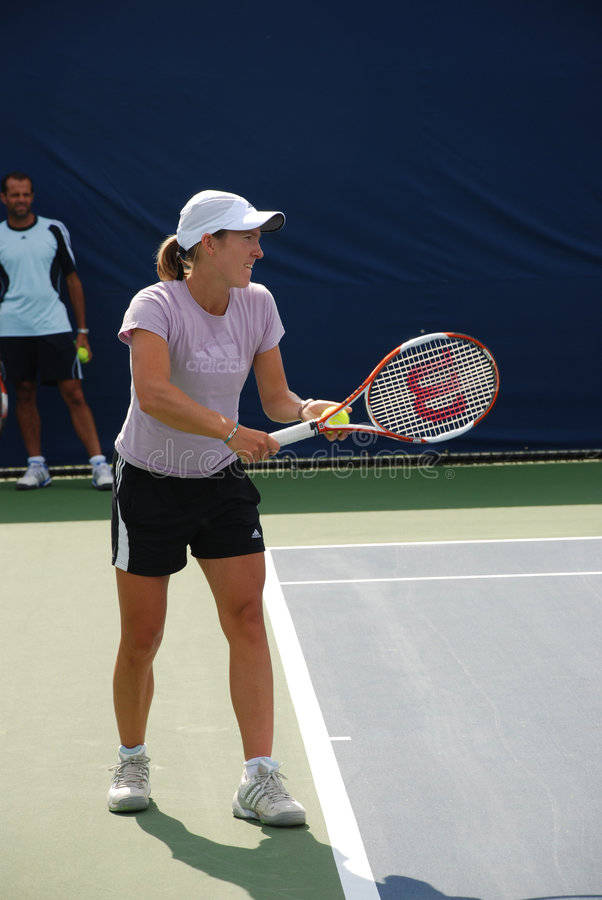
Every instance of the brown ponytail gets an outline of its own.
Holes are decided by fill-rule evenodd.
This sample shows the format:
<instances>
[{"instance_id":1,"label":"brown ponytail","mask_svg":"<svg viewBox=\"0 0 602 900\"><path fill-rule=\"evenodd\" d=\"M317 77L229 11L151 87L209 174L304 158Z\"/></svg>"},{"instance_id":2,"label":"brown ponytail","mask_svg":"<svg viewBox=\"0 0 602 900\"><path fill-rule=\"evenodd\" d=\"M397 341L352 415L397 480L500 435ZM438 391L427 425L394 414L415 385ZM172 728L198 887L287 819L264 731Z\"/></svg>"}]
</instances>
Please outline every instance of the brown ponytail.
<instances>
[{"instance_id":1,"label":"brown ponytail","mask_svg":"<svg viewBox=\"0 0 602 900\"><path fill-rule=\"evenodd\" d=\"M178 254L178 244L176 235L171 235L162 242L157 252L156 259L156 265L158 277L162 281L166 281L175 280L182 277L190 271L190 265L186 262L182 263Z\"/></svg>"},{"instance_id":2,"label":"brown ponytail","mask_svg":"<svg viewBox=\"0 0 602 900\"><path fill-rule=\"evenodd\" d=\"M156 265L158 277L162 281L179 280L188 277L201 250L201 242L197 243L184 254L184 250L179 256L179 247L176 235L171 235L162 242L156 254ZM221 239L227 234L227 230L221 229L213 234L214 238Z\"/></svg>"}]
</instances>

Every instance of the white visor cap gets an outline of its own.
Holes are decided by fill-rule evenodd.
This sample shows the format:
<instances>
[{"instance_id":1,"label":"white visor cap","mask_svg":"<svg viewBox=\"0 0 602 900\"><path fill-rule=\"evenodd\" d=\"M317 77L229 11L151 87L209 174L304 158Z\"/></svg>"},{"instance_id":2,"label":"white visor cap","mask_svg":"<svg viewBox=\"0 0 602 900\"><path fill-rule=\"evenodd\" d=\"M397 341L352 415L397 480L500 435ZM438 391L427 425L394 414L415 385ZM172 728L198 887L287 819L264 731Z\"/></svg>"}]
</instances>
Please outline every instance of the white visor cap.
<instances>
[{"instance_id":1,"label":"white visor cap","mask_svg":"<svg viewBox=\"0 0 602 900\"><path fill-rule=\"evenodd\" d=\"M206 233L212 234L220 230L246 231L260 228L262 232L276 231L284 225L285 217L281 211L258 211L245 199L235 194L214 190L206 190L192 196L181 211L177 232L178 244L186 251L199 242Z\"/></svg>"}]
</instances>

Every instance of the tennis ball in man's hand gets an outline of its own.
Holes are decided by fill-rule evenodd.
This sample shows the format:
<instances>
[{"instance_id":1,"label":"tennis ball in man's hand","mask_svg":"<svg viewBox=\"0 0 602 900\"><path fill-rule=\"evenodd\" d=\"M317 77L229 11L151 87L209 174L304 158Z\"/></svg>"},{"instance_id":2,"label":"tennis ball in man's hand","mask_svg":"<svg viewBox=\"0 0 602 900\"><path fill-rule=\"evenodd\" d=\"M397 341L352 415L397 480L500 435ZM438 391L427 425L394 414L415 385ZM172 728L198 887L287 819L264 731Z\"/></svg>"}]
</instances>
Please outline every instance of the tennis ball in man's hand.
<instances>
[{"instance_id":1,"label":"tennis ball in man's hand","mask_svg":"<svg viewBox=\"0 0 602 900\"><path fill-rule=\"evenodd\" d=\"M350 421L349 414L342 408L338 413L331 418L325 423L328 428L338 425L341 426L348 425ZM322 414L322 416L327 415L332 411L336 409L336 406L329 406Z\"/></svg>"},{"instance_id":2,"label":"tennis ball in man's hand","mask_svg":"<svg viewBox=\"0 0 602 900\"><path fill-rule=\"evenodd\" d=\"M89 352L86 347L80 346L77 351L77 355L79 359L82 363L87 363L90 358Z\"/></svg>"}]
</instances>

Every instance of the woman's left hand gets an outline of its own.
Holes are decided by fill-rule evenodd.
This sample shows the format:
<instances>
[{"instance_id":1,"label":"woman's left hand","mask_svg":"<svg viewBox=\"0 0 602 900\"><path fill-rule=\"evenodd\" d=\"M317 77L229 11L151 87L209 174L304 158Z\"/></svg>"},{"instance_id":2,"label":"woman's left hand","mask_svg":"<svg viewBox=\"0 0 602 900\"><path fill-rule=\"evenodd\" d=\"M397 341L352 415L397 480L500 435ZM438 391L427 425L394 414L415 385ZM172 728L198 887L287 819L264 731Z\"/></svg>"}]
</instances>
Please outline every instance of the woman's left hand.
<instances>
[{"instance_id":1,"label":"woman's left hand","mask_svg":"<svg viewBox=\"0 0 602 900\"><path fill-rule=\"evenodd\" d=\"M308 421L318 419L328 407L338 406L340 401L314 400L303 408L303 420ZM344 440L348 436L348 432L333 430L328 430L322 433L330 441ZM343 408L349 413L351 413L351 407L348 406Z\"/></svg>"}]
</instances>

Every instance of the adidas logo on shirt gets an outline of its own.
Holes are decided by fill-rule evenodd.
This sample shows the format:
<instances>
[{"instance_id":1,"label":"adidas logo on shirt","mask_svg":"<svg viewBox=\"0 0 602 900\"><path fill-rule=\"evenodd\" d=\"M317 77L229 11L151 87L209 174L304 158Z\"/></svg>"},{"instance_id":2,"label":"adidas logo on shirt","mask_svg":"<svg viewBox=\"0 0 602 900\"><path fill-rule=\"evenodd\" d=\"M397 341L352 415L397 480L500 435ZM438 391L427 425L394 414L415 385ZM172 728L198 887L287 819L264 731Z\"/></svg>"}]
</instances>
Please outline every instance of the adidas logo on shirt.
<instances>
[{"instance_id":1,"label":"adidas logo on shirt","mask_svg":"<svg viewBox=\"0 0 602 900\"><path fill-rule=\"evenodd\" d=\"M255 529L251 537L253 538L251 539L257 538L261 538L262 536L258 529Z\"/></svg>"},{"instance_id":2,"label":"adidas logo on shirt","mask_svg":"<svg viewBox=\"0 0 602 900\"><path fill-rule=\"evenodd\" d=\"M193 353L196 359L186 361L186 369L191 372L202 373L233 373L245 372L245 367L238 354L237 347L232 343L226 343L222 346L214 341L208 343L206 347Z\"/></svg>"}]
</instances>

